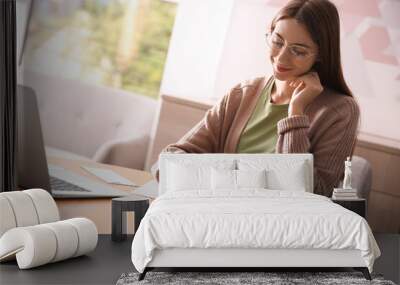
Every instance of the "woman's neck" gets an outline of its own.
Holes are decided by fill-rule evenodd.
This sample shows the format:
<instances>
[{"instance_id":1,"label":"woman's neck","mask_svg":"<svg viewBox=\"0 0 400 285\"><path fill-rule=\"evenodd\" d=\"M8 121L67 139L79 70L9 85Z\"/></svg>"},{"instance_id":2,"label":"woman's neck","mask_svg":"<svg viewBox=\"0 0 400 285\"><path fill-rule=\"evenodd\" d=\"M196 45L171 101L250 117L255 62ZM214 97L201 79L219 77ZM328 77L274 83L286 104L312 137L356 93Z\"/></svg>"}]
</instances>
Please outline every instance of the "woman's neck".
<instances>
[{"instance_id":1,"label":"woman's neck","mask_svg":"<svg viewBox=\"0 0 400 285\"><path fill-rule=\"evenodd\" d=\"M293 88L289 86L289 81L282 81L275 78L275 83L271 93L271 102L278 105L289 104L290 101L292 96Z\"/></svg>"}]
</instances>

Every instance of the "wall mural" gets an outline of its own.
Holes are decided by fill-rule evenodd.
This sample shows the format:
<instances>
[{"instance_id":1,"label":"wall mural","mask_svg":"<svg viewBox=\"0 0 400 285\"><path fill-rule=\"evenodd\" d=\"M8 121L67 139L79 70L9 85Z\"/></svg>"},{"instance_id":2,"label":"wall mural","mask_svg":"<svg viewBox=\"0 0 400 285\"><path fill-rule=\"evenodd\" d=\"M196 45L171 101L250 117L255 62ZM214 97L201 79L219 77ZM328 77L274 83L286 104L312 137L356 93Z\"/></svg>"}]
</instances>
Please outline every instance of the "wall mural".
<instances>
[{"instance_id":1,"label":"wall mural","mask_svg":"<svg viewBox=\"0 0 400 285\"><path fill-rule=\"evenodd\" d=\"M400 129L398 125L400 119L400 0L332 0L338 8L341 20L341 39L342 59L345 77L355 96L358 100L362 111L361 129L366 133L400 142ZM288 1L284 0L267 0L266 4L275 10L283 6Z\"/></svg>"}]
</instances>

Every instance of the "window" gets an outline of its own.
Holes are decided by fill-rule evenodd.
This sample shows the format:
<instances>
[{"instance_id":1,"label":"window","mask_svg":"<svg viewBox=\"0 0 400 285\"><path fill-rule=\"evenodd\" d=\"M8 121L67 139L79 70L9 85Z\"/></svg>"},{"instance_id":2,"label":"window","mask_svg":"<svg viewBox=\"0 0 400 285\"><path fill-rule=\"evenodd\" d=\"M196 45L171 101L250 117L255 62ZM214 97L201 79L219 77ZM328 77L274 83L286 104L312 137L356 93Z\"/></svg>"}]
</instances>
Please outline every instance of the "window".
<instances>
[{"instance_id":1,"label":"window","mask_svg":"<svg viewBox=\"0 0 400 285\"><path fill-rule=\"evenodd\" d=\"M92 83L130 91L157 99L177 7L177 1L153 0L41 0L34 1L24 58L25 68L46 74L78 79Z\"/></svg>"}]
</instances>

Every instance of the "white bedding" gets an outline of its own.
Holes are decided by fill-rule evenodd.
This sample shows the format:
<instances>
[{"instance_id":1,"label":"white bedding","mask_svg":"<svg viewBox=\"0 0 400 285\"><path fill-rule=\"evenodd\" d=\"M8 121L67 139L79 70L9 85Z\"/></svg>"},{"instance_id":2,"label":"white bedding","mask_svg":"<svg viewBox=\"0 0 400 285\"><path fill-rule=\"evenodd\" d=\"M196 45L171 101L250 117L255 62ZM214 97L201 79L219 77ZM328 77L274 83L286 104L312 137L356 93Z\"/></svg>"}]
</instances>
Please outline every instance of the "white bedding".
<instances>
[{"instance_id":1,"label":"white bedding","mask_svg":"<svg viewBox=\"0 0 400 285\"><path fill-rule=\"evenodd\" d=\"M366 220L358 215L334 203L328 198L323 196L305 192L252 189L237 191L218 191L218 194L204 191L187 191L166 193L159 197L151 204L136 233L132 245L132 261L136 269L141 273L152 258L155 249L176 248L291 248L314 249L358 249L371 273L374 261L381 254Z\"/></svg>"}]
</instances>

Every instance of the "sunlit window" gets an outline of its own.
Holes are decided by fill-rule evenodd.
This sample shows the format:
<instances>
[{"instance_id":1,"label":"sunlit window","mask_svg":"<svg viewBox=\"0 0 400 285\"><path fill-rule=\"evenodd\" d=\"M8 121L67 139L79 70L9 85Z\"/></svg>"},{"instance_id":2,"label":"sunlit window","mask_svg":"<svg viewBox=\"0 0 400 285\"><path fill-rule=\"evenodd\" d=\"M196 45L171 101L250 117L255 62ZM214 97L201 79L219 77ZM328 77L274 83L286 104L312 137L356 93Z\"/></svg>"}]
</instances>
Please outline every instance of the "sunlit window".
<instances>
[{"instance_id":1,"label":"sunlit window","mask_svg":"<svg viewBox=\"0 0 400 285\"><path fill-rule=\"evenodd\" d=\"M24 59L25 65L27 69L42 73L87 81L91 83L118 88L156 98L158 95L177 6L176 1L151 0L41 0L33 2L33 7Z\"/></svg>"}]
</instances>

